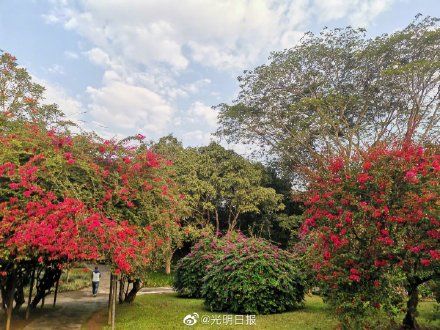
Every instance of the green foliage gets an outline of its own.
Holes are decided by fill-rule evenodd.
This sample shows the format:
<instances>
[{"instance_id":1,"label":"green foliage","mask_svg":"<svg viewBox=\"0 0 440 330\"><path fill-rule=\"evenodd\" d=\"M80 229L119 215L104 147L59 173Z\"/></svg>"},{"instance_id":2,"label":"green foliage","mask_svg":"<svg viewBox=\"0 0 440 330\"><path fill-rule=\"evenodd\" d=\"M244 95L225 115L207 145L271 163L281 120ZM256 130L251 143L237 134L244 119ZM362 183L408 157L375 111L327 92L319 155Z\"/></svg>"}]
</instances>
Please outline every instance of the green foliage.
<instances>
[{"instance_id":1,"label":"green foliage","mask_svg":"<svg viewBox=\"0 0 440 330\"><path fill-rule=\"evenodd\" d=\"M275 162L289 174L304 179L304 168L318 168L323 165L323 156L336 155L347 158L355 151L366 144L371 145L378 141L409 137L419 141L426 142L438 140L439 132L439 72L440 54L438 47L440 40L439 18L417 17L406 28L389 35L385 34L375 38L368 38L364 29L347 28L325 29L319 34L307 33L294 48L272 53L268 63L246 72L239 78L240 92L234 104L219 104L219 135L231 142L263 146L260 153Z\"/></svg>"},{"instance_id":2,"label":"green foliage","mask_svg":"<svg viewBox=\"0 0 440 330\"><path fill-rule=\"evenodd\" d=\"M302 276L290 254L261 239L247 238L240 236L235 242L231 242L225 245L218 259L208 266L209 271L203 280L202 294L205 299L205 304L211 311L226 311L234 313L261 314L267 314L285 312L302 306L305 288Z\"/></svg>"},{"instance_id":3,"label":"green foliage","mask_svg":"<svg viewBox=\"0 0 440 330\"><path fill-rule=\"evenodd\" d=\"M214 142L207 146L196 148L184 148L180 142L172 136L168 136L161 139L152 146L153 150L171 159L174 164L175 181L179 184L181 191L184 195L189 214L183 224L191 223L195 226L203 227L210 223L215 226L216 231L231 230L240 226L245 217L252 214L258 220L262 220L280 212L284 209L284 196L268 183L268 175L265 168L261 164L253 163L231 150L226 149ZM274 179L270 178L272 183L279 186Z\"/></svg>"},{"instance_id":4,"label":"green foliage","mask_svg":"<svg viewBox=\"0 0 440 330\"><path fill-rule=\"evenodd\" d=\"M206 269L207 263L205 264L204 260L201 258L183 257L179 262L176 270L173 287L181 297L196 298L201 298L201 290L202 280L206 273Z\"/></svg>"},{"instance_id":5,"label":"green foliage","mask_svg":"<svg viewBox=\"0 0 440 330\"><path fill-rule=\"evenodd\" d=\"M235 234L226 236L222 240L215 237L206 237L195 244L190 253L179 261L176 269L173 287L181 297L195 298L199 298L202 296L201 289L202 289L203 279L207 273L207 267L215 260L217 260L222 252L221 248L225 245L227 241L234 239Z\"/></svg>"},{"instance_id":6,"label":"green foliage","mask_svg":"<svg viewBox=\"0 0 440 330\"><path fill-rule=\"evenodd\" d=\"M425 286L425 291L422 291L422 296L424 292L425 294L425 296L431 298L435 299L437 303L440 303L440 278L438 278L425 283L424 288Z\"/></svg>"}]
</instances>

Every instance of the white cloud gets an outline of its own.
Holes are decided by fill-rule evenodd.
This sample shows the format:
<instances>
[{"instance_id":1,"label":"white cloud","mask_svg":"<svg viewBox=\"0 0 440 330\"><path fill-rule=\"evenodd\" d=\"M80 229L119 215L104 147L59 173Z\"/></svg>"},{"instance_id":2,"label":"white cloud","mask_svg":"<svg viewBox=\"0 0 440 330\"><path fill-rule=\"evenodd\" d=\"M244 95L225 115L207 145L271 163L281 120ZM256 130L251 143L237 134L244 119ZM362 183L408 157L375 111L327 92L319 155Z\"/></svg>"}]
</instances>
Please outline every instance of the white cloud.
<instances>
[{"instance_id":1,"label":"white cloud","mask_svg":"<svg viewBox=\"0 0 440 330\"><path fill-rule=\"evenodd\" d=\"M79 57L79 56L76 52L70 51L64 51L64 56L69 59L78 59Z\"/></svg>"},{"instance_id":2,"label":"white cloud","mask_svg":"<svg viewBox=\"0 0 440 330\"><path fill-rule=\"evenodd\" d=\"M260 55L269 50L276 48L280 41L280 37L286 29L290 29L292 24L297 25L306 19L301 10L289 11L289 7L296 8L305 0L297 0L286 4L275 1L257 0L253 1L239 0L213 1L199 0L175 1L165 0L145 1L139 0L131 1L129 5L124 1L98 1L84 0L78 5L62 5L46 16L54 17L49 22L61 21L67 29L74 30L87 39L96 47L100 48L112 57L122 57L129 63L150 66L156 63L169 65L173 70L184 70L191 60L207 66L214 66L219 69L240 68L249 63L254 63ZM290 17L282 16L287 12ZM185 52L186 47L190 52Z\"/></svg>"},{"instance_id":3,"label":"white cloud","mask_svg":"<svg viewBox=\"0 0 440 330\"><path fill-rule=\"evenodd\" d=\"M74 30L98 48L108 54L112 60L123 61L127 65L143 65L150 67L159 64L168 66L173 70L180 71L186 69L191 61L222 70L227 69L241 69L252 66L266 56L269 51L292 46L299 38L300 33L306 30L308 24L316 20L324 22L346 18L354 25L366 25L382 12L389 8L393 0L292 0L288 1L266 0L223 0L189 0L183 1L161 0L133 0L128 3L122 0L104 1L84 0L78 3L60 1L58 6L44 17L47 23L62 22L67 29Z\"/></svg>"},{"instance_id":4,"label":"white cloud","mask_svg":"<svg viewBox=\"0 0 440 330\"><path fill-rule=\"evenodd\" d=\"M202 89L209 85L211 82L211 80L207 78L203 78L190 83L188 83L178 87L165 87L166 92L167 96L168 96L173 99L180 97L187 97L193 94L195 94L200 93Z\"/></svg>"},{"instance_id":5,"label":"white cloud","mask_svg":"<svg viewBox=\"0 0 440 330\"><path fill-rule=\"evenodd\" d=\"M217 111L216 111L212 108L202 103L203 102L195 101L191 106L188 113L192 118L191 119L195 122L200 122L200 118L201 119L210 125L210 126L215 127L217 123Z\"/></svg>"},{"instance_id":6,"label":"white cloud","mask_svg":"<svg viewBox=\"0 0 440 330\"><path fill-rule=\"evenodd\" d=\"M58 105L60 110L66 115L66 119L68 119L78 124L83 121L82 119L84 112L83 104L76 98L68 94L65 89L58 85L51 83L46 80L40 79L38 77L32 76L35 82L45 87L44 98L45 96L45 103L51 104L54 103Z\"/></svg>"},{"instance_id":7,"label":"white cloud","mask_svg":"<svg viewBox=\"0 0 440 330\"><path fill-rule=\"evenodd\" d=\"M194 130L183 134L182 137L184 143L190 145L204 145L209 144L209 143L212 139L211 134L203 131L201 130Z\"/></svg>"},{"instance_id":8,"label":"white cloud","mask_svg":"<svg viewBox=\"0 0 440 330\"><path fill-rule=\"evenodd\" d=\"M192 54L192 59L197 62L204 65L214 67L219 70L232 69L240 67L244 67L249 60L247 59L245 54L235 54L229 50L224 50L217 46L213 44L201 44L197 42L191 42L187 45L190 47Z\"/></svg>"},{"instance_id":9,"label":"white cloud","mask_svg":"<svg viewBox=\"0 0 440 330\"><path fill-rule=\"evenodd\" d=\"M301 39L304 34L302 31L288 31L284 32L281 38L280 43L282 48L285 49L292 47L292 45L294 45Z\"/></svg>"},{"instance_id":10,"label":"white cloud","mask_svg":"<svg viewBox=\"0 0 440 330\"><path fill-rule=\"evenodd\" d=\"M372 0L370 1L366 1L359 3L360 10L354 10L352 14L348 17L352 25L367 26L373 21L373 19L377 16L391 7L393 0Z\"/></svg>"},{"instance_id":11,"label":"white cloud","mask_svg":"<svg viewBox=\"0 0 440 330\"><path fill-rule=\"evenodd\" d=\"M340 19L346 17L353 26L366 26L371 23L372 20L381 13L389 8L394 1L395 0L328 0L324 1L315 1L315 6L314 10L320 21L325 22Z\"/></svg>"},{"instance_id":12,"label":"white cloud","mask_svg":"<svg viewBox=\"0 0 440 330\"><path fill-rule=\"evenodd\" d=\"M214 98L219 92L217 83L210 80L219 71L235 74L265 61L270 51L292 47L312 24L329 22L344 19L356 27L370 24L377 16L389 8L394 0L291 0L287 1L269 0L148 0L115 0L103 1L85 0L77 1L53 0L53 9L42 18L49 24L61 24L67 29L75 32L84 39L81 54L91 62L103 69L102 86L89 86L86 90L91 102L87 106L91 111L91 116L102 126L119 133L132 134L139 130L155 133L165 132L171 125L195 123L203 126L187 128L192 130L185 135L185 139L193 138L198 141L209 141L209 132L216 126L217 116L215 110L197 100L199 94L206 91L206 96ZM188 109L172 119L180 98L189 98L181 108ZM65 57L78 59L78 53L65 51ZM202 66L202 75L194 74ZM214 102L225 100L220 98Z\"/></svg>"},{"instance_id":13,"label":"white cloud","mask_svg":"<svg viewBox=\"0 0 440 330\"><path fill-rule=\"evenodd\" d=\"M91 62L97 65L104 66L104 67L111 66L111 63L109 55L101 49L99 48L93 48L86 52L85 53Z\"/></svg>"},{"instance_id":14,"label":"white cloud","mask_svg":"<svg viewBox=\"0 0 440 330\"><path fill-rule=\"evenodd\" d=\"M163 131L170 120L174 110L160 95L146 88L132 85L122 81L113 80L109 79L101 88L88 87L87 92L90 97L91 101L89 106L90 114L94 120L107 127L112 127L113 130L127 134L132 134L139 132L163 133Z\"/></svg>"},{"instance_id":15,"label":"white cloud","mask_svg":"<svg viewBox=\"0 0 440 330\"><path fill-rule=\"evenodd\" d=\"M252 158L253 152L257 151L261 151L261 149L257 149L256 147L248 144L243 144L227 143L223 141L220 143L227 149L231 149L235 151L237 153L243 156L250 158Z\"/></svg>"},{"instance_id":16,"label":"white cloud","mask_svg":"<svg viewBox=\"0 0 440 330\"><path fill-rule=\"evenodd\" d=\"M184 85L182 88L186 91L193 94L196 93L197 93L204 87L210 84L211 82L211 80L207 78L202 78L204 79L200 79L192 83Z\"/></svg>"},{"instance_id":17,"label":"white cloud","mask_svg":"<svg viewBox=\"0 0 440 330\"><path fill-rule=\"evenodd\" d=\"M45 23L49 24L53 24L58 22L61 20L54 14L48 14L46 15L42 15L42 17Z\"/></svg>"},{"instance_id":18,"label":"white cloud","mask_svg":"<svg viewBox=\"0 0 440 330\"><path fill-rule=\"evenodd\" d=\"M62 66L58 64L55 64L53 65L47 69L49 73L54 74L60 74L60 75L64 74L64 68Z\"/></svg>"}]
</instances>

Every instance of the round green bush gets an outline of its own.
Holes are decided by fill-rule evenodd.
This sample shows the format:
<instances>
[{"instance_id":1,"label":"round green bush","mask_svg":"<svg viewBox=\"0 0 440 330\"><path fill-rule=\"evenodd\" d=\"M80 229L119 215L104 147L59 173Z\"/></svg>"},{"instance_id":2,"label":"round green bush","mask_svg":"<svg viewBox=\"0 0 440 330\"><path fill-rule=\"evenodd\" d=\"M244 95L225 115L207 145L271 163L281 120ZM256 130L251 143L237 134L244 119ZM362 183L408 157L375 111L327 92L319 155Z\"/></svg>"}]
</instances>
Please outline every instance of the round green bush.
<instances>
[{"instance_id":1,"label":"round green bush","mask_svg":"<svg viewBox=\"0 0 440 330\"><path fill-rule=\"evenodd\" d=\"M305 290L303 277L295 265L293 257L288 253L261 239L249 239L241 237L238 241L224 245L222 249L224 254L207 266L208 272L203 281L202 295L205 299L205 305L212 311L220 311L244 314L265 314L285 312L302 306Z\"/></svg>"},{"instance_id":2,"label":"round green bush","mask_svg":"<svg viewBox=\"0 0 440 330\"><path fill-rule=\"evenodd\" d=\"M204 277L207 273L207 267L220 257L224 253L224 249L227 244L232 244L240 235L236 233L231 233L221 238L213 237L207 237L200 240L199 242L195 244L190 253L179 261L176 268L173 287L180 297L199 298L202 296L201 291Z\"/></svg>"}]
</instances>

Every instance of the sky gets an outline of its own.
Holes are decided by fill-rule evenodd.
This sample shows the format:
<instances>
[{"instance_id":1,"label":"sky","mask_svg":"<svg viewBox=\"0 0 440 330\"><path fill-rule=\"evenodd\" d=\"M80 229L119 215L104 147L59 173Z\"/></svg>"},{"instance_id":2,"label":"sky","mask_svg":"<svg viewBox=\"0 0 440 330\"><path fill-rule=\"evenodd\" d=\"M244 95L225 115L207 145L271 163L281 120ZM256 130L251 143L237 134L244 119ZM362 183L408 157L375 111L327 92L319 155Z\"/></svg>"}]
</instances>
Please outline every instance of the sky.
<instances>
[{"instance_id":1,"label":"sky","mask_svg":"<svg viewBox=\"0 0 440 330\"><path fill-rule=\"evenodd\" d=\"M346 26L365 27L370 36L393 32L406 26L417 13L440 17L440 0L226 0L50 0L0 0L0 49L16 56L20 66L26 67L36 81L46 87L46 102L57 103L69 118L79 123L83 128L95 131L105 138L119 138L140 133L151 140L172 133L187 146L197 146L209 143L217 126L217 112L212 106L233 101L240 89L236 78L244 71L267 62L270 52L293 47L306 31L318 32L325 27L333 28Z\"/></svg>"}]
</instances>

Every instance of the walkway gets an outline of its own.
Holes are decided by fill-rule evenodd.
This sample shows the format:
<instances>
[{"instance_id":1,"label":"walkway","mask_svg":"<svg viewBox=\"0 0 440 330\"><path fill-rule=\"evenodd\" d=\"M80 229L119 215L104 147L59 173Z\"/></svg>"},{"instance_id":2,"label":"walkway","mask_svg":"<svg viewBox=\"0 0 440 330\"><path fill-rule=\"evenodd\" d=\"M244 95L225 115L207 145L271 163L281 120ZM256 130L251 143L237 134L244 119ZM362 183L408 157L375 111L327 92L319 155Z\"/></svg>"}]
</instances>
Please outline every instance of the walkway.
<instances>
[{"instance_id":1,"label":"walkway","mask_svg":"<svg viewBox=\"0 0 440 330\"><path fill-rule=\"evenodd\" d=\"M99 293L96 297L92 297L91 288L85 288L79 291L67 292L58 294L57 301L57 305L54 309L50 306L54 299L52 295L46 297L46 305L41 312L37 311L40 316L30 322L23 330L45 330L74 329L79 330L92 316L96 312L107 307L110 279L110 275L107 269L103 265L100 269L102 275L99 289ZM147 294L162 293L172 292L172 288L166 287L158 288L143 288L137 295Z\"/></svg>"}]
</instances>

